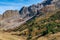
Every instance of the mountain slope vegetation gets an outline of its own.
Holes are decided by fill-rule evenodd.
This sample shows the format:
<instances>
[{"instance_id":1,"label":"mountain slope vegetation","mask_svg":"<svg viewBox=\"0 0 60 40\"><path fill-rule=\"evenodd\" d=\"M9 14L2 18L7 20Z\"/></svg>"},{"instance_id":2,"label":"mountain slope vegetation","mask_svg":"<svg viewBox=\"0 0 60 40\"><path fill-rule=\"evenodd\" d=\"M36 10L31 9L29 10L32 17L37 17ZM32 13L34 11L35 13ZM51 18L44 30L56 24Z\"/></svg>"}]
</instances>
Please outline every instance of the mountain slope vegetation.
<instances>
[{"instance_id":1,"label":"mountain slope vegetation","mask_svg":"<svg viewBox=\"0 0 60 40\"><path fill-rule=\"evenodd\" d=\"M41 12L42 14L43 15L39 14L41 15L38 14L29 20L25 23L23 24L19 27L14 30L11 30L16 32L19 31L20 33L16 35L25 35L27 38L27 40L31 40L34 39L34 40L42 36L44 36L48 34L54 34L58 32L60 32L60 11L59 10L55 10L54 14L53 12L49 12L45 14L46 13ZM26 31L26 29L27 29L27 30ZM24 30L25 30L25 31L24 32ZM37 36L37 37L36 38L36 36Z\"/></svg>"}]
</instances>

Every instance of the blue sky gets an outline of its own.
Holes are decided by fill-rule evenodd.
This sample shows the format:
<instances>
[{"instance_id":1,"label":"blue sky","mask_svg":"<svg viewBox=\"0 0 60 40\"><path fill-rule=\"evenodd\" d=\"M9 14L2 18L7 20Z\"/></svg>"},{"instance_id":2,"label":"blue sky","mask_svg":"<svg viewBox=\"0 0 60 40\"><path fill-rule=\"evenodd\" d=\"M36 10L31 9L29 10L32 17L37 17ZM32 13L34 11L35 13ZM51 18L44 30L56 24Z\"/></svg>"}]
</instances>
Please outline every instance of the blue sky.
<instances>
[{"instance_id":1,"label":"blue sky","mask_svg":"<svg viewBox=\"0 0 60 40\"><path fill-rule=\"evenodd\" d=\"M39 3L43 1L44 0L0 0L0 13L1 15L4 11L9 10L20 10L22 8L20 7L26 6L30 6L30 5Z\"/></svg>"}]
</instances>

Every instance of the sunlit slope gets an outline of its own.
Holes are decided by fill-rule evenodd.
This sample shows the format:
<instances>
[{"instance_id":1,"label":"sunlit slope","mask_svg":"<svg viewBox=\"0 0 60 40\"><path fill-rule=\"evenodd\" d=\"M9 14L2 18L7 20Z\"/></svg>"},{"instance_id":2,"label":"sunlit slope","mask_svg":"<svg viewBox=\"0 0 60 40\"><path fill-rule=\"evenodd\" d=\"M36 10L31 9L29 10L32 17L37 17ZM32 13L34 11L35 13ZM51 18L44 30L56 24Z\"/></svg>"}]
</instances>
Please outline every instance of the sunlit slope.
<instances>
[{"instance_id":1,"label":"sunlit slope","mask_svg":"<svg viewBox=\"0 0 60 40\"><path fill-rule=\"evenodd\" d=\"M60 10L56 10L53 12L49 12L45 13L45 12L41 12L40 14L42 13L42 15L38 15L34 16L33 18L29 20L25 23L20 26L19 27L12 30L7 30L10 31L14 31L16 32L12 34L16 35L14 34L21 36L22 35L27 37L27 40L32 39L30 40L34 39L38 39L38 38L46 35L51 33L52 34L56 34L54 33L60 32ZM20 33L17 33L18 30Z\"/></svg>"},{"instance_id":2,"label":"sunlit slope","mask_svg":"<svg viewBox=\"0 0 60 40\"><path fill-rule=\"evenodd\" d=\"M12 33L4 32L0 32L0 40L24 40L24 38L20 36L15 36L10 34Z\"/></svg>"}]
</instances>

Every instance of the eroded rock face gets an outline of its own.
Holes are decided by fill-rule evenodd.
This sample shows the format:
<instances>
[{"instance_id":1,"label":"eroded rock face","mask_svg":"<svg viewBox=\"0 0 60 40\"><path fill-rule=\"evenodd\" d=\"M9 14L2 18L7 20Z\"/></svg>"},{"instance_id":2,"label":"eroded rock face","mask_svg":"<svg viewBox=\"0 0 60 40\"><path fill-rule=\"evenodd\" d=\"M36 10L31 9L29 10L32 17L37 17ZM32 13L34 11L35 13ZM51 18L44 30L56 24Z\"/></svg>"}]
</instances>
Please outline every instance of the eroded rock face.
<instances>
[{"instance_id":1,"label":"eroded rock face","mask_svg":"<svg viewBox=\"0 0 60 40\"><path fill-rule=\"evenodd\" d=\"M44 5L42 6L50 5L53 0L46 0L42 3Z\"/></svg>"},{"instance_id":2,"label":"eroded rock face","mask_svg":"<svg viewBox=\"0 0 60 40\"><path fill-rule=\"evenodd\" d=\"M41 11L45 13L50 12L54 12L56 9L55 5L48 5L46 6L39 11Z\"/></svg>"},{"instance_id":3,"label":"eroded rock face","mask_svg":"<svg viewBox=\"0 0 60 40\"><path fill-rule=\"evenodd\" d=\"M4 12L2 16L3 19L15 16L19 16L19 12L16 10L8 10Z\"/></svg>"},{"instance_id":4,"label":"eroded rock face","mask_svg":"<svg viewBox=\"0 0 60 40\"><path fill-rule=\"evenodd\" d=\"M4 12L3 15L1 15L0 28L7 30L8 29L12 29L18 26L23 23L23 22L21 21L25 21L20 17L19 11L15 10L8 10ZM22 22L22 23L21 23L21 22Z\"/></svg>"},{"instance_id":5,"label":"eroded rock face","mask_svg":"<svg viewBox=\"0 0 60 40\"><path fill-rule=\"evenodd\" d=\"M43 9L43 5L39 3L40 4L34 5L32 5L28 7L23 7L19 12L22 18L32 17L33 16L37 14L37 11L41 9L42 7Z\"/></svg>"},{"instance_id":6,"label":"eroded rock face","mask_svg":"<svg viewBox=\"0 0 60 40\"><path fill-rule=\"evenodd\" d=\"M58 0L55 5L56 5L56 8L57 6L60 10L60 0Z\"/></svg>"},{"instance_id":7,"label":"eroded rock face","mask_svg":"<svg viewBox=\"0 0 60 40\"><path fill-rule=\"evenodd\" d=\"M32 17L33 16L37 14L37 10L38 11L44 7L47 6L51 5L49 6L53 7L51 6L56 6L56 2L58 7L59 6L60 8L59 4L60 6L60 4L59 0L46 0L41 3L36 4L38 5L32 5L28 7L22 7L22 8L19 12L22 18ZM52 9L53 9L53 8L52 7Z\"/></svg>"}]
</instances>

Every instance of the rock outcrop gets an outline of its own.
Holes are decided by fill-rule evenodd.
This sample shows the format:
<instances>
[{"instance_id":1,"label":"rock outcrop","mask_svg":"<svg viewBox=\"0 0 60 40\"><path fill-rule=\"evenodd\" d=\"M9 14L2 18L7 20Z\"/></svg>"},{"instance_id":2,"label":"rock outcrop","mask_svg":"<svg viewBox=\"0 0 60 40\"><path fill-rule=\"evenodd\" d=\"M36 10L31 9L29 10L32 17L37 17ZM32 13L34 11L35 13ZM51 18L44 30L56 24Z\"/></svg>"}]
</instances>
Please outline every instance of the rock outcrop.
<instances>
[{"instance_id":1,"label":"rock outcrop","mask_svg":"<svg viewBox=\"0 0 60 40\"><path fill-rule=\"evenodd\" d=\"M15 10L8 10L4 12L2 16L3 19L15 16L19 16L19 11Z\"/></svg>"},{"instance_id":2,"label":"rock outcrop","mask_svg":"<svg viewBox=\"0 0 60 40\"><path fill-rule=\"evenodd\" d=\"M25 21L20 17L19 11L15 10L8 10L4 12L3 15L1 15L0 28L7 30L8 29L12 29L18 26L23 23L23 22L21 21ZM21 23L21 22L22 22L22 23Z\"/></svg>"},{"instance_id":3,"label":"rock outcrop","mask_svg":"<svg viewBox=\"0 0 60 40\"><path fill-rule=\"evenodd\" d=\"M37 5L32 5L28 7L22 7L20 11L19 12L22 18L24 18L31 17L37 14L39 12L37 11L41 11L39 10L43 8L46 6L50 6L52 10L50 11L54 10L55 6L59 7L60 3L60 1L58 0L46 0L41 3L35 4ZM54 5L54 9L53 7Z\"/></svg>"}]
</instances>

